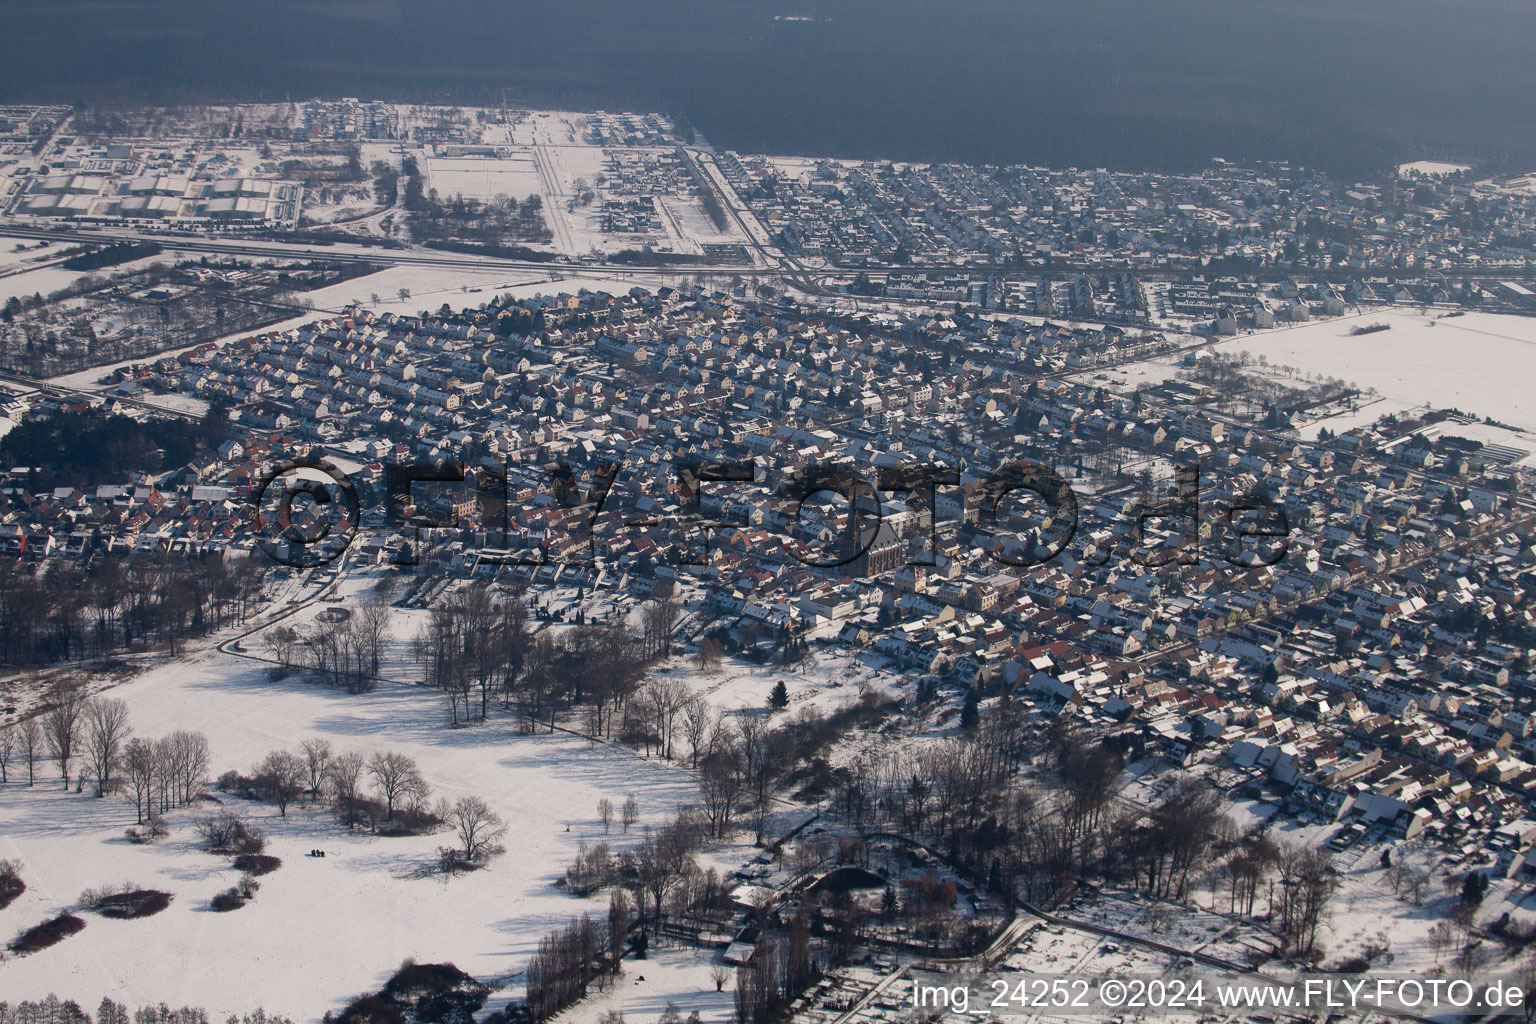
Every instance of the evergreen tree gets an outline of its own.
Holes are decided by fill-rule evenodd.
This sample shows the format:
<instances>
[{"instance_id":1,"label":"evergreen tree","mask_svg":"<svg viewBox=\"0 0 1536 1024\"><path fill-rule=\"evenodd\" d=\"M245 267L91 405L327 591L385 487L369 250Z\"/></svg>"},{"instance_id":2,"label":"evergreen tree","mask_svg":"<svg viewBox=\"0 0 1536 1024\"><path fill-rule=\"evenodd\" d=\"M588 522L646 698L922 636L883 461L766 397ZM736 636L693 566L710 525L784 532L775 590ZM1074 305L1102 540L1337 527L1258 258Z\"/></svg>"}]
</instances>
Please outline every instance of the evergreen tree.
<instances>
[{"instance_id":1,"label":"evergreen tree","mask_svg":"<svg viewBox=\"0 0 1536 1024\"><path fill-rule=\"evenodd\" d=\"M775 684L770 694L768 702L770 707L774 709L782 709L786 707L789 701L786 686L783 680L779 679Z\"/></svg>"},{"instance_id":2,"label":"evergreen tree","mask_svg":"<svg viewBox=\"0 0 1536 1024\"><path fill-rule=\"evenodd\" d=\"M979 699L974 687L968 691L961 713L960 722L962 729L969 731L975 729L979 722Z\"/></svg>"}]
</instances>

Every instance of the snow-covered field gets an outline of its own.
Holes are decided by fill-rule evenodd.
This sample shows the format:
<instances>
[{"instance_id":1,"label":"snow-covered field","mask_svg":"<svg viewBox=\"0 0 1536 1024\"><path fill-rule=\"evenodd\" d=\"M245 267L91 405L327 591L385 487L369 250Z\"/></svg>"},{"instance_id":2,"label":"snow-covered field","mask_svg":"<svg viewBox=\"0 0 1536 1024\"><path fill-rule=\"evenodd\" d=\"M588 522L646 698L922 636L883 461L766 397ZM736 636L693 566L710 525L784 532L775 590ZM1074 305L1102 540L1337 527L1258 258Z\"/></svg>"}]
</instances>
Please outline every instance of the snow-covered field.
<instances>
[{"instance_id":1,"label":"snow-covered field","mask_svg":"<svg viewBox=\"0 0 1536 1024\"><path fill-rule=\"evenodd\" d=\"M19 858L29 890L0 915L0 938L74 908L82 890L128 881L174 894L170 909L144 920L115 922L81 910L88 928L53 948L0 962L0 991L23 999L54 992L89 1006L106 994L131 1006L154 1002L201 1005L218 1016L259 1006L309 1021L382 984L404 958L450 962L503 990L492 995L494 1006L516 993L528 957L542 934L582 911L605 914L607 894L580 900L555 887L581 841L608 841L617 851L639 836L618 824L606 835L596 814L598 799L636 794L644 824L662 824L680 804L697 801L697 785L682 754L675 763L567 733L521 735L510 715L462 729L449 729L441 696L418 685L410 641L429 613L396 608L378 691L353 697L294 677L271 682L261 636L278 621L304 632L332 602L319 600L318 584L298 575L275 586L262 628L225 653L206 644L110 689L128 704L136 734L152 738L179 728L204 732L213 748L213 777L231 769L247 773L271 749L296 749L308 737L326 738L337 751L400 751L417 760L436 797L481 796L507 821L506 852L484 869L447 880L426 870L446 835L387 838L348 832L322 806L290 806L286 820L274 806L217 794L232 809L258 823L284 867L263 879L257 899L237 912L213 913L209 899L238 881L229 859L202 851L193 824L216 806L171 813L171 837L153 846L134 846L123 837L135 814L122 798L61 791L54 765L40 766L38 786L0 786L0 858ZM809 671L786 673L727 659L719 672L700 674L681 652L664 671L685 680L725 714L761 713L776 675L786 678L793 708L815 703L829 710L890 679L843 654L819 656ZM714 952L661 945L644 961L630 962L616 986L572 1010L570 1019L584 1024L609 1008L653 1019L670 1000L714 1023L730 1019L731 992L715 993L708 976ZM381 568L352 571L334 585L343 607L354 606L386 579L398 588L405 574ZM728 873L758 854L746 835L701 851L700 864ZM791 829L807 812L784 805L773 831Z\"/></svg>"},{"instance_id":2,"label":"snow-covered field","mask_svg":"<svg viewBox=\"0 0 1536 1024\"><path fill-rule=\"evenodd\" d=\"M175 257L171 254L161 254L94 271L68 270L58 264L59 257L70 247L56 244L42 249L35 248L32 240L0 236L0 301L9 296L25 297L39 294L45 297L68 286L87 276L102 278L111 275L131 272L157 263L170 263ZM15 251L16 244L28 246L24 251Z\"/></svg>"},{"instance_id":3,"label":"snow-covered field","mask_svg":"<svg viewBox=\"0 0 1536 1024\"><path fill-rule=\"evenodd\" d=\"M1442 432L1536 451L1536 395L1529 382L1536 377L1536 319L1510 315L1475 313L1447 317L1445 311L1390 308L1287 328L1255 332L1213 343L1212 349L1232 356L1246 351L1286 377L1335 378L1376 393L1365 397L1357 411L1314 420L1301 429L1304 437L1313 438L1323 426L1337 433L1373 422L1381 416L1415 410L1454 408L1476 418L1488 417L1513 429L1485 424L1443 425ZM1123 392L1153 386L1177 375L1182 356L1165 356L1079 377ZM1390 330L1355 336L1350 328L1377 323L1390 325Z\"/></svg>"},{"instance_id":4,"label":"snow-covered field","mask_svg":"<svg viewBox=\"0 0 1536 1024\"><path fill-rule=\"evenodd\" d=\"M207 414L210 404L205 400L186 395L174 394L146 394L139 399L149 405L174 412L188 414L201 417Z\"/></svg>"},{"instance_id":5,"label":"snow-covered field","mask_svg":"<svg viewBox=\"0 0 1536 1024\"><path fill-rule=\"evenodd\" d=\"M588 998L561 1013L558 1019L564 1024L594 1024L613 1010L638 1023L656 1021L672 1002L684 1017L696 1011L704 1022L724 1022L734 1020L733 986L728 982L723 992L717 992L708 974L719 958L714 951L682 946L652 947L647 960L627 962L624 974L607 990L590 992Z\"/></svg>"},{"instance_id":6,"label":"snow-covered field","mask_svg":"<svg viewBox=\"0 0 1536 1024\"><path fill-rule=\"evenodd\" d=\"M12 270L28 263L55 257L64 251L64 247L57 245L47 245L39 247L37 239L0 235L0 272Z\"/></svg>"},{"instance_id":7,"label":"snow-covered field","mask_svg":"<svg viewBox=\"0 0 1536 1024\"><path fill-rule=\"evenodd\" d=\"M1217 348L1230 352L1246 350L1266 356L1271 365L1289 365L1305 372L1338 378L1364 388L1373 388L1395 408L1381 408L1376 415L1418 407L1454 408L1479 417L1490 417L1526 430L1536 430L1536 398L1530 383L1536 376L1536 319L1507 315L1471 313L1452 318L1439 311L1388 309L1369 311L1360 316L1318 322L1295 328L1258 333L1224 342ZM1357 336L1350 336L1350 328L1376 323L1389 324L1390 330Z\"/></svg>"},{"instance_id":8,"label":"snow-covered field","mask_svg":"<svg viewBox=\"0 0 1536 1024\"><path fill-rule=\"evenodd\" d=\"M146 848L122 838L134 814L122 800L61 791L51 765L32 789L14 782L0 789L0 857L20 859L29 890L0 916L0 938L73 908L81 890L126 881L175 894L171 908L143 921L111 921L83 911L88 928L53 948L0 963L0 993L31 999L52 991L90 1006L104 994L132 1005L154 1002L202 1005L218 1016L259 1006L308 1021L383 982L403 958L450 962L497 986L496 1006L516 990L519 974L540 935L584 909L600 917L606 896L577 900L554 886L581 841L631 842L618 825L606 837L596 817L597 800L635 793L646 823L661 823L676 805L697 797L692 775L678 764L564 733L525 736L506 717L457 731L445 728L441 698L418 686L408 641L428 613L398 610L384 673L395 681L368 695L350 696L294 678L273 682L259 659L203 647L115 687L142 736L183 728L204 731L214 750L214 773L249 769L265 752L323 736L339 750L397 750L417 759L437 796L483 796L510 824L506 853L485 869L446 881L426 870L444 837L384 838L345 831L323 808L294 805L283 819L275 808L221 795L226 805L258 822L284 866L264 879L257 900L232 914L212 913L208 900L237 881L228 859L201 851L192 823L203 811L174 812L170 839ZM1434 970L1445 966L1427 936L1449 899L1437 884L1422 908L1393 895L1376 846L1361 846L1336 859L1345 879L1324 933L1330 962L1388 943L1394 970ZM728 714L760 709L775 678L785 678L792 707L837 708L866 688L897 687L896 678L850 653L814 650L806 672L760 667L727 658L719 672L700 673L683 654L664 667ZM629 961L619 983L563 1015L568 1024L593 1024L609 1009L646 1024L672 1002L712 1023L731 1020L731 994L713 992L710 951L657 945L646 961ZM1194 911L1109 892L1075 902L1067 916L1238 961L1270 941L1255 926L1224 913L1224 892L1201 888ZM1138 948L1110 949L1097 937L1040 928L1009 957L1011 967L1057 972L1162 971L1173 961ZM270 613L303 630L329 604L297 576L277 588ZM741 842L706 850L700 860L728 872L757 852ZM391 571L367 569L342 578L339 595L353 604ZM1275 837L1311 845L1323 843L1336 825L1278 824ZM1143 803L1170 779L1138 772L1125 796ZM1265 818L1271 807L1244 800L1233 814L1247 824ZM1484 907L1494 917L1517 887L1500 882ZM881 738L869 736L838 750L839 761ZM240 644L247 655L263 652L259 634ZM783 814L775 832L805 814Z\"/></svg>"},{"instance_id":9,"label":"snow-covered field","mask_svg":"<svg viewBox=\"0 0 1536 1024\"><path fill-rule=\"evenodd\" d=\"M37 295L47 296L72 284L81 277L86 276L86 272L68 270L56 265L37 268L0 278L0 293L7 297L14 295L18 297Z\"/></svg>"},{"instance_id":10,"label":"snow-covered field","mask_svg":"<svg viewBox=\"0 0 1536 1024\"><path fill-rule=\"evenodd\" d=\"M347 833L325 811L290 808L286 821L272 807L226 798L229 805L258 822L284 867L264 879L258 899L236 913L210 913L208 900L238 879L228 860L200 851L191 822L206 810L171 814L172 837L153 847L132 846L122 838L135 815L121 799L61 793L52 772L32 790L14 783L0 790L0 856L20 859L29 890L0 916L0 933L11 934L71 907L83 889L126 880L174 893L175 903L155 918L113 922L89 913L87 930L50 949L0 964L4 991L18 998L58 992L89 1006L105 994L134 1005L151 1002L203 1005L217 1015L262 1005L302 1020L316 1019L351 996L378 987L404 958L453 962L484 980L510 980L546 930L583 910L602 911L602 899L579 901L552 887L582 840L602 837L595 810L599 797L635 792L645 821L657 822L697 793L690 775L678 767L569 735L518 736L509 720L460 730L447 730L438 696L413 686L391 685L367 696L349 696L292 679L268 683L262 663L205 651L147 673L112 692L129 703L137 733L153 736L182 727L207 733L214 752L214 771L247 770L266 752L318 735L340 750L398 750L416 758L438 796L481 795L509 822L508 851L485 869L447 881L418 874L445 837L383 838ZM304 856L313 847L327 851L324 860Z\"/></svg>"},{"instance_id":11,"label":"snow-covered field","mask_svg":"<svg viewBox=\"0 0 1536 1024\"><path fill-rule=\"evenodd\" d=\"M1423 160L1399 165L1398 172L1400 176L1405 176L1415 174L1432 177L1453 174L1472 169L1470 165L1443 161Z\"/></svg>"},{"instance_id":12,"label":"snow-covered field","mask_svg":"<svg viewBox=\"0 0 1536 1024\"><path fill-rule=\"evenodd\" d=\"M425 159L429 187L437 190L440 198L445 201L462 194L466 199L489 200L499 195L511 197L520 203L530 195L543 193L544 189L535 158L531 154L497 159L469 157L462 158L434 157Z\"/></svg>"},{"instance_id":13,"label":"snow-covered field","mask_svg":"<svg viewBox=\"0 0 1536 1024\"><path fill-rule=\"evenodd\" d=\"M484 271L469 269L403 265L386 268L376 273L305 293L302 297L313 303L317 312L310 320L323 316L325 311L339 310L355 302L380 311L406 312L439 307L445 300L455 309L486 302L509 286L529 280L548 280L548 276L524 271L488 268ZM401 298L401 288L410 293Z\"/></svg>"}]
</instances>

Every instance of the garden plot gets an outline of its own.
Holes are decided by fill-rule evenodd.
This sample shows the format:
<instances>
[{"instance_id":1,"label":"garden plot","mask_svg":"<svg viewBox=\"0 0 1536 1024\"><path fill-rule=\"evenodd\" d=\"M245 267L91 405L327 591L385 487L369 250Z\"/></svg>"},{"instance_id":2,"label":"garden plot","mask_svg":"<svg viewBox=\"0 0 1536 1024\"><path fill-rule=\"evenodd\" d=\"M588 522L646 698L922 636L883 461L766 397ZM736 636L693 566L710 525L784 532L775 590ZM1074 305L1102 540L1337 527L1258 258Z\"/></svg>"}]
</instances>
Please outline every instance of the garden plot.
<instances>
[{"instance_id":1,"label":"garden plot","mask_svg":"<svg viewBox=\"0 0 1536 1024\"><path fill-rule=\"evenodd\" d=\"M1064 916L1118 931L1131 936L1165 944L1189 952L1202 952L1219 957L1232 952L1231 932L1251 927L1237 917L1224 915L1123 892L1106 892L1073 901L1063 912Z\"/></svg>"}]
</instances>

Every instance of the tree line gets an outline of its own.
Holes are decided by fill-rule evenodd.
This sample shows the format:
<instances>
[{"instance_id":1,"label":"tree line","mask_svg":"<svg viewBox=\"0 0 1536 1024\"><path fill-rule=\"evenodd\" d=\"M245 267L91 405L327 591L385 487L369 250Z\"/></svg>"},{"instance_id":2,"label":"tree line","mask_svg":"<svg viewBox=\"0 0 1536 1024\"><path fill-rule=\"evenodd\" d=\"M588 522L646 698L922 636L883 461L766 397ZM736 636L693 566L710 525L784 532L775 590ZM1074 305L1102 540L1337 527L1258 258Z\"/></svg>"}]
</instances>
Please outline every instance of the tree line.
<instances>
[{"instance_id":1,"label":"tree line","mask_svg":"<svg viewBox=\"0 0 1536 1024\"><path fill-rule=\"evenodd\" d=\"M199 1007L183 1007L174 1010L164 1003L142 1006L130 1013L128 1006L104 996L96 1010L94 1024L209 1024L210 1019L207 1011ZM61 999L52 993L40 1000L11 1003L0 1000L0 1024L93 1024L93 1016L73 1000ZM259 1009L243 1014L229 1014L224 1024L293 1024L292 1019Z\"/></svg>"},{"instance_id":2,"label":"tree line","mask_svg":"<svg viewBox=\"0 0 1536 1024\"><path fill-rule=\"evenodd\" d=\"M683 806L657 828L646 824L634 845L612 856L605 842L588 849L583 845L566 877L569 888L584 896L604 887L611 887L606 921L596 925L586 913L545 935L528 964L526 993L530 1020L542 1021L584 997L594 984L603 988L621 971L621 961L628 948L643 956L652 938L672 920L707 920L716 928L731 916L728 886L713 867L701 869L696 856L711 831L696 807ZM625 826L639 818L630 796L624 814Z\"/></svg>"},{"instance_id":3,"label":"tree line","mask_svg":"<svg viewBox=\"0 0 1536 1024\"><path fill-rule=\"evenodd\" d=\"M592 735L611 735L650 662L645 649L621 622L585 623L558 631L532 629L527 599L520 592L498 600L483 588L465 588L436 605L411 646L428 684L443 694L451 726L488 719L494 706L516 714L524 731L556 728L563 712L581 711Z\"/></svg>"},{"instance_id":4,"label":"tree line","mask_svg":"<svg viewBox=\"0 0 1536 1024\"><path fill-rule=\"evenodd\" d=\"M125 701L109 697L89 695L83 683L71 679L54 684L47 695L40 714L0 729L0 783L25 770L27 786L36 785L39 766L52 763L66 792L73 781L78 793L90 782L97 798L122 792L135 807L136 825L151 821L169 810L197 803L205 794L212 755L209 743L202 733L178 730L157 739L134 736Z\"/></svg>"},{"instance_id":5,"label":"tree line","mask_svg":"<svg viewBox=\"0 0 1536 1024\"><path fill-rule=\"evenodd\" d=\"M0 439L0 457L9 466L33 467L28 490L34 492L58 486L87 487L121 481L135 470L154 472L179 469L227 439L230 425L221 411L194 422L177 417L140 420L92 408L76 412L61 411L25 419Z\"/></svg>"},{"instance_id":6,"label":"tree line","mask_svg":"<svg viewBox=\"0 0 1536 1024\"><path fill-rule=\"evenodd\" d=\"M288 626L279 626L265 633L263 644L285 673L302 663L328 685L356 693L371 692L382 666L383 655L392 637L390 608L381 600L370 600L348 616L328 616L323 611L310 629L302 632Z\"/></svg>"},{"instance_id":7,"label":"tree line","mask_svg":"<svg viewBox=\"0 0 1536 1024\"><path fill-rule=\"evenodd\" d=\"M501 849L500 841L506 834L506 823L483 799L471 795L429 804L432 789L414 758L396 751L336 751L327 739L313 737L302 741L297 752L282 749L270 751L245 775L228 771L218 779L221 791L274 804L285 819L289 808L308 800L310 805L325 804L350 831L362 827L379 834L418 834L446 829L455 843L437 850L437 867L445 873L481 866Z\"/></svg>"},{"instance_id":8,"label":"tree line","mask_svg":"<svg viewBox=\"0 0 1536 1024\"><path fill-rule=\"evenodd\" d=\"M163 645L175 654L181 642L245 620L260 597L263 580L261 568L243 561L229 562L216 555L194 558L136 556L125 561L111 555L94 560L86 570L55 560L49 562L45 573L37 563L11 559L0 573L0 663L11 666L32 666L81 660Z\"/></svg>"},{"instance_id":9,"label":"tree line","mask_svg":"<svg viewBox=\"0 0 1536 1024\"><path fill-rule=\"evenodd\" d=\"M1269 921L1287 954L1312 959L1339 879L1326 854L1302 844L1273 840L1260 829L1240 829L1226 812L1225 797L1207 781L1188 776L1173 783L1151 807L1122 798L1123 747L1060 721L1027 744L1022 722L1005 704L969 731L916 750L850 766L839 779L835 801L864 834L887 833L919 838L944 853L952 863L1002 896L1051 907L1072 893L1081 878L1098 878L1136 888L1153 897L1181 902L1192 898L1196 886L1226 887L1230 909Z\"/></svg>"}]
</instances>

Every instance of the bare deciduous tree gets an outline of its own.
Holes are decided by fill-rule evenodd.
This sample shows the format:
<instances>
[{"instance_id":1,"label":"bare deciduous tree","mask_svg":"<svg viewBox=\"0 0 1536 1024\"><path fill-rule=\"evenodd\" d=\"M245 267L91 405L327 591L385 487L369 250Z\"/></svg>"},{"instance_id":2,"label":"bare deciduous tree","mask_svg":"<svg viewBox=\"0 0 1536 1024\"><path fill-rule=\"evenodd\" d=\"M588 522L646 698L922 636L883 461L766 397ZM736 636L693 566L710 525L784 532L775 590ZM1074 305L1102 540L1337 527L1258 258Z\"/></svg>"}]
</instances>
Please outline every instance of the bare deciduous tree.
<instances>
[{"instance_id":1,"label":"bare deciduous tree","mask_svg":"<svg viewBox=\"0 0 1536 1024\"><path fill-rule=\"evenodd\" d=\"M210 852L260 852L266 841L259 829L249 824L226 808L218 814L201 819L195 823L196 830Z\"/></svg>"},{"instance_id":2,"label":"bare deciduous tree","mask_svg":"<svg viewBox=\"0 0 1536 1024\"><path fill-rule=\"evenodd\" d=\"M654 833L647 825L646 834L633 852L630 861L634 874L641 887L652 897L656 924L662 923L663 902L668 892L677 885L684 875L697 870L693 857L695 845L695 833L691 825L681 817Z\"/></svg>"},{"instance_id":3,"label":"bare deciduous tree","mask_svg":"<svg viewBox=\"0 0 1536 1024\"><path fill-rule=\"evenodd\" d=\"M59 767L64 789L68 789L71 765L79 742L84 713L85 694L78 684L62 684L54 688L49 695L49 707L43 717L43 728L50 756Z\"/></svg>"},{"instance_id":4,"label":"bare deciduous tree","mask_svg":"<svg viewBox=\"0 0 1536 1024\"><path fill-rule=\"evenodd\" d=\"M669 657L672 653L673 635L681 611L676 600L669 596L655 599L646 604L642 617L646 653L649 658Z\"/></svg>"},{"instance_id":5,"label":"bare deciduous tree","mask_svg":"<svg viewBox=\"0 0 1536 1024\"><path fill-rule=\"evenodd\" d=\"M265 796L278 805L281 816L285 817L288 804L302 794L306 777L306 766L300 758L287 751L273 751L268 754L254 770L253 777Z\"/></svg>"},{"instance_id":6,"label":"bare deciduous tree","mask_svg":"<svg viewBox=\"0 0 1536 1024\"><path fill-rule=\"evenodd\" d=\"M17 729L11 725L6 725L0 732L0 783L8 782L8 768L17 749Z\"/></svg>"},{"instance_id":7,"label":"bare deciduous tree","mask_svg":"<svg viewBox=\"0 0 1536 1024\"><path fill-rule=\"evenodd\" d=\"M456 835L459 845L459 853L465 861L474 864L481 864L499 849L499 843L507 831L505 823L479 796L465 796L439 810L439 814Z\"/></svg>"},{"instance_id":8,"label":"bare deciduous tree","mask_svg":"<svg viewBox=\"0 0 1536 1024\"><path fill-rule=\"evenodd\" d=\"M627 941L630 907L628 895L621 889L616 889L610 896L608 915L608 944L610 953L609 972L614 975L619 974L621 961Z\"/></svg>"},{"instance_id":9,"label":"bare deciduous tree","mask_svg":"<svg viewBox=\"0 0 1536 1024\"><path fill-rule=\"evenodd\" d=\"M582 999L587 993L589 984L594 981L603 953L601 946L603 937L587 914L571 920L569 924L542 937L525 970L525 990L529 1018L535 1023L547 1020L562 1009Z\"/></svg>"},{"instance_id":10,"label":"bare deciduous tree","mask_svg":"<svg viewBox=\"0 0 1536 1024\"><path fill-rule=\"evenodd\" d=\"M153 743L143 738L132 738L125 746L123 757L123 770L136 808L136 823L142 824L146 818L154 815L154 796L159 760L156 756Z\"/></svg>"},{"instance_id":11,"label":"bare deciduous tree","mask_svg":"<svg viewBox=\"0 0 1536 1024\"><path fill-rule=\"evenodd\" d=\"M682 707L682 727L684 735L690 745L690 767L697 769L701 758L706 751L705 741L712 733L718 715L710 704L700 695L694 694Z\"/></svg>"},{"instance_id":12,"label":"bare deciduous tree","mask_svg":"<svg viewBox=\"0 0 1536 1024\"><path fill-rule=\"evenodd\" d=\"M764 719L754 715L744 715L737 719L738 746L740 754L740 765L751 810L756 842L760 845L763 841L772 804L773 787L784 760L782 749L785 734L769 729Z\"/></svg>"},{"instance_id":13,"label":"bare deciduous tree","mask_svg":"<svg viewBox=\"0 0 1536 1024\"><path fill-rule=\"evenodd\" d=\"M711 637L705 637L700 639L695 657L695 665L703 673L713 673L719 670L722 658L722 649L720 643Z\"/></svg>"},{"instance_id":14,"label":"bare deciduous tree","mask_svg":"<svg viewBox=\"0 0 1536 1024\"><path fill-rule=\"evenodd\" d=\"M332 747L328 741L318 738L310 738L301 742L301 750L308 776L308 791L313 799L319 797L320 789L326 779L333 756Z\"/></svg>"},{"instance_id":15,"label":"bare deciduous tree","mask_svg":"<svg viewBox=\"0 0 1536 1024\"><path fill-rule=\"evenodd\" d=\"M638 803L633 793L628 793L621 809L621 820L626 833L640 818Z\"/></svg>"},{"instance_id":16,"label":"bare deciduous tree","mask_svg":"<svg viewBox=\"0 0 1536 1024\"><path fill-rule=\"evenodd\" d=\"M575 862L566 870L565 879L567 890L579 896L589 895L614 881L614 863L608 843L598 843L589 848L584 841L579 841Z\"/></svg>"},{"instance_id":17,"label":"bare deciduous tree","mask_svg":"<svg viewBox=\"0 0 1536 1024\"><path fill-rule=\"evenodd\" d=\"M637 697L638 704L649 712L660 755L672 758L673 739L678 718L692 696L692 690L680 679L669 677L659 677L650 681Z\"/></svg>"},{"instance_id":18,"label":"bare deciduous tree","mask_svg":"<svg viewBox=\"0 0 1536 1024\"><path fill-rule=\"evenodd\" d=\"M292 627L280 625L267 632L263 638L263 645L271 655L276 660L285 668L291 668L300 638L299 634Z\"/></svg>"},{"instance_id":19,"label":"bare deciduous tree","mask_svg":"<svg viewBox=\"0 0 1536 1024\"><path fill-rule=\"evenodd\" d=\"M1148 889L1153 895L1181 900L1186 897L1191 878L1221 846L1220 841L1232 831L1230 821L1224 817L1222 798L1216 790L1202 781L1184 780L1170 788L1166 796L1151 812L1152 825L1141 836L1137 860L1147 875Z\"/></svg>"},{"instance_id":20,"label":"bare deciduous tree","mask_svg":"<svg viewBox=\"0 0 1536 1024\"><path fill-rule=\"evenodd\" d=\"M200 733L177 729L156 744L162 753L166 778L163 784L167 792L169 805L188 806L203 797L212 761L211 749L206 737Z\"/></svg>"},{"instance_id":21,"label":"bare deciduous tree","mask_svg":"<svg viewBox=\"0 0 1536 1024\"><path fill-rule=\"evenodd\" d=\"M45 748L44 729L37 719L28 719L17 726L18 750L26 762L29 786L34 785L36 764L43 754Z\"/></svg>"},{"instance_id":22,"label":"bare deciduous tree","mask_svg":"<svg viewBox=\"0 0 1536 1024\"><path fill-rule=\"evenodd\" d=\"M491 701L497 690L505 688L516 652L506 632L517 619L494 602L487 591L477 588L457 592L433 608L431 615L418 634L413 645L417 659L425 666L428 684L442 692L450 708L450 725L470 720L478 690L478 719L488 718Z\"/></svg>"},{"instance_id":23,"label":"bare deciduous tree","mask_svg":"<svg viewBox=\"0 0 1536 1024\"><path fill-rule=\"evenodd\" d=\"M333 757L327 768L326 784L330 789L336 807L343 817L350 830L355 824L357 803L363 775L366 769L366 761L361 753L350 751Z\"/></svg>"},{"instance_id":24,"label":"bare deciduous tree","mask_svg":"<svg viewBox=\"0 0 1536 1024\"><path fill-rule=\"evenodd\" d=\"M1301 957L1311 957L1317 948L1317 934L1327 914L1328 905L1338 886L1337 876L1325 852L1297 845L1282 844L1279 871L1279 889L1277 907L1280 933L1288 950Z\"/></svg>"},{"instance_id":25,"label":"bare deciduous tree","mask_svg":"<svg viewBox=\"0 0 1536 1024\"><path fill-rule=\"evenodd\" d=\"M392 821L396 806L408 801L417 801L425 798L430 790L413 759L397 752L375 753L368 761L367 770L385 803L386 820Z\"/></svg>"},{"instance_id":26,"label":"bare deciduous tree","mask_svg":"<svg viewBox=\"0 0 1536 1024\"><path fill-rule=\"evenodd\" d=\"M605 834L609 832L614 818L614 809L612 801L606 797L602 797L598 802L597 808L598 812L598 819L602 823Z\"/></svg>"},{"instance_id":27,"label":"bare deciduous tree","mask_svg":"<svg viewBox=\"0 0 1536 1024\"><path fill-rule=\"evenodd\" d=\"M704 757L700 766L700 794L712 834L719 839L731 834L733 820L743 787L740 757L734 748L722 743Z\"/></svg>"},{"instance_id":28,"label":"bare deciduous tree","mask_svg":"<svg viewBox=\"0 0 1536 1024\"><path fill-rule=\"evenodd\" d=\"M103 697L96 697L86 701L84 710L86 750L96 781L96 794L99 798L108 792L113 782L112 774L119 761L123 746L131 732L127 705L121 700Z\"/></svg>"},{"instance_id":29,"label":"bare deciduous tree","mask_svg":"<svg viewBox=\"0 0 1536 1024\"><path fill-rule=\"evenodd\" d=\"M1428 930L1427 935L1433 948L1437 962L1447 947L1451 944L1453 937L1453 929L1449 921L1442 920L1437 922Z\"/></svg>"},{"instance_id":30,"label":"bare deciduous tree","mask_svg":"<svg viewBox=\"0 0 1536 1024\"><path fill-rule=\"evenodd\" d=\"M391 614L388 604L383 600L376 598L364 604L356 616L357 629L365 653L370 674L377 675L381 669L383 653L391 638Z\"/></svg>"},{"instance_id":31,"label":"bare deciduous tree","mask_svg":"<svg viewBox=\"0 0 1536 1024\"><path fill-rule=\"evenodd\" d=\"M1484 969L1494 959L1494 952L1483 944L1481 940L1473 940L1465 943L1452 960L1451 965L1454 971L1464 979L1470 979Z\"/></svg>"}]
</instances>

